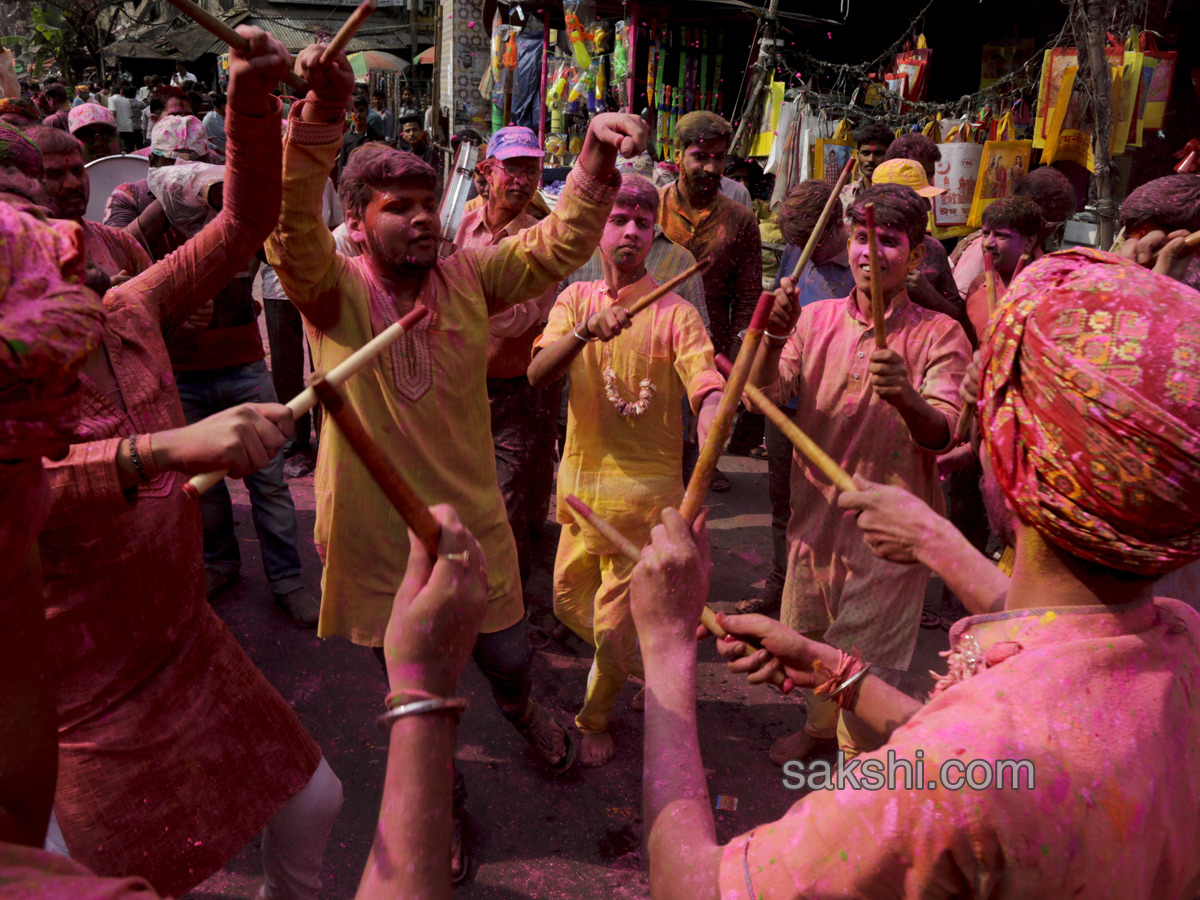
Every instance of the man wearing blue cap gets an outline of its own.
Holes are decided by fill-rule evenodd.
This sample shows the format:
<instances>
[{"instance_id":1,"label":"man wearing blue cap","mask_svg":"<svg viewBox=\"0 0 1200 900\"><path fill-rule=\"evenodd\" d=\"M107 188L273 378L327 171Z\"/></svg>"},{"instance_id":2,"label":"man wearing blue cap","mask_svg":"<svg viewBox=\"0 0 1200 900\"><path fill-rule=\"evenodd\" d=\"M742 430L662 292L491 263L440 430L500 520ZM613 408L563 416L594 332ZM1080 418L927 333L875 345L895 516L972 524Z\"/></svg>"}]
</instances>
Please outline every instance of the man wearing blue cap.
<instances>
[{"instance_id":1,"label":"man wearing blue cap","mask_svg":"<svg viewBox=\"0 0 1200 900\"><path fill-rule=\"evenodd\" d=\"M553 458L560 381L540 388L531 387L526 373L534 344L556 299L557 285L490 318L488 331L487 380L498 481L516 543L522 584L529 579L533 541L547 516L553 481ZM454 242L458 249L489 247L538 223L526 209L540 185L543 154L535 133L527 127L509 126L496 131L489 142L486 157L476 168L487 180L490 190L485 205L464 214Z\"/></svg>"}]
</instances>

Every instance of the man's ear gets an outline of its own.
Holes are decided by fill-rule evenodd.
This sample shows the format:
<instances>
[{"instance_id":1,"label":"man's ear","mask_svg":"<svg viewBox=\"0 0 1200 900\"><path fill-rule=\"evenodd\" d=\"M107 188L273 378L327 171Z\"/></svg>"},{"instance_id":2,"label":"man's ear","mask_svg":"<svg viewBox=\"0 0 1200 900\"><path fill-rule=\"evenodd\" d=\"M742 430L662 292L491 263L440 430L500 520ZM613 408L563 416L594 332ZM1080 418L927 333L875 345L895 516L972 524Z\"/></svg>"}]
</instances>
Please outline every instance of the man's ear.
<instances>
[{"instance_id":1,"label":"man's ear","mask_svg":"<svg viewBox=\"0 0 1200 900\"><path fill-rule=\"evenodd\" d=\"M673 152L673 160L676 165L679 166L682 172L682 163L684 154L683 150L677 147Z\"/></svg>"},{"instance_id":2,"label":"man's ear","mask_svg":"<svg viewBox=\"0 0 1200 900\"><path fill-rule=\"evenodd\" d=\"M920 265L924 258L926 251L923 242L913 247L911 247L907 267L910 272L914 270Z\"/></svg>"},{"instance_id":3,"label":"man's ear","mask_svg":"<svg viewBox=\"0 0 1200 900\"><path fill-rule=\"evenodd\" d=\"M365 245L365 223L356 216L348 211L346 211L344 220L348 234L355 243L361 246Z\"/></svg>"},{"instance_id":4,"label":"man's ear","mask_svg":"<svg viewBox=\"0 0 1200 900\"><path fill-rule=\"evenodd\" d=\"M1032 257L1035 250L1039 243L1037 234L1025 237L1023 254Z\"/></svg>"}]
</instances>

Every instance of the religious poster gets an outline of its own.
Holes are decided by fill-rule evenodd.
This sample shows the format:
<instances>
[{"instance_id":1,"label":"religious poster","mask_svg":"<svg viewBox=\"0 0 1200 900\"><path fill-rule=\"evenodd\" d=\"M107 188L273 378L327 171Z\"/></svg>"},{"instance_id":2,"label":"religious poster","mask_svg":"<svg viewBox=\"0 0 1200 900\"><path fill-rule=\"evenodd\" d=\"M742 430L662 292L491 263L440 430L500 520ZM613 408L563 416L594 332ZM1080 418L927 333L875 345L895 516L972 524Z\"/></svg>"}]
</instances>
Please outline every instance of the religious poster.
<instances>
[{"instance_id":1,"label":"religious poster","mask_svg":"<svg viewBox=\"0 0 1200 900\"><path fill-rule=\"evenodd\" d=\"M1079 112L1080 102L1074 89L1077 76L1077 66L1069 66L1065 71L1060 91L1053 110L1045 148L1042 155L1042 162L1046 165L1055 161L1068 160L1085 166L1094 172L1094 158L1090 131L1085 128ZM1114 95L1120 91L1120 78L1118 73L1113 84Z\"/></svg>"},{"instance_id":2,"label":"religious poster","mask_svg":"<svg viewBox=\"0 0 1200 900\"><path fill-rule=\"evenodd\" d=\"M935 165L933 186L946 189L944 193L933 198L933 236L940 240L961 236L971 232L969 223L984 147L974 142L957 142L938 145L942 157Z\"/></svg>"},{"instance_id":3,"label":"religious poster","mask_svg":"<svg viewBox=\"0 0 1200 900\"><path fill-rule=\"evenodd\" d=\"M1148 91L1144 127L1154 130L1162 126L1177 57L1177 51L1147 51L1147 55L1157 60L1155 71Z\"/></svg>"},{"instance_id":4,"label":"religious poster","mask_svg":"<svg viewBox=\"0 0 1200 900\"><path fill-rule=\"evenodd\" d=\"M822 138L815 141L814 160L814 177L825 181L832 185L836 183L841 171L854 152L855 146L853 141L829 139Z\"/></svg>"},{"instance_id":5,"label":"religious poster","mask_svg":"<svg viewBox=\"0 0 1200 900\"><path fill-rule=\"evenodd\" d=\"M1013 187L1018 180L1030 170L1033 151L1032 141L989 141L983 145L973 197L968 225L972 229L981 227L983 210L996 200L1011 196Z\"/></svg>"},{"instance_id":6,"label":"religious poster","mask_svg":"<svg viewBox=\"0 0 1200 900\"><path fill-rule=\"evenodd\" d=\"M1078 58L1075 48L1058 47L1045 51L1037 101L1033 146L1039 149L1045 146L1053 113L1066 70L1072 67L1077 68ZM1106 53L1110 66L1120 67L1124 61L1124 50L1120 48L1107 48Z\"/></svg>"}]
</instances>

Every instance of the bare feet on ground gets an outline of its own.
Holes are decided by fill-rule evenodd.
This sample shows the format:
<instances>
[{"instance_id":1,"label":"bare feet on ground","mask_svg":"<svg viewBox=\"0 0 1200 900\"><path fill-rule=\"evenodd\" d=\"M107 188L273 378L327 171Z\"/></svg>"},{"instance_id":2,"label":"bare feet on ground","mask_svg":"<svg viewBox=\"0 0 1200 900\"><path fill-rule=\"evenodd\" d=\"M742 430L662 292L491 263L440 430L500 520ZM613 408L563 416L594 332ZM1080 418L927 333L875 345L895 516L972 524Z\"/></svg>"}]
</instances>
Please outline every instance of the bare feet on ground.
<instances>
[{"instance_id":1,"label":"bare feet on ground","mask_svg":"<svg viewBox=\"0 0 1200 900\"><path fill-rule=\"evenodd\" d=\"M599 767L611 761L615 752L614 743L608 731L604 731L599 733L583 735L580 751L580 762L587 767Z\"/></svg>"}]
</instances>

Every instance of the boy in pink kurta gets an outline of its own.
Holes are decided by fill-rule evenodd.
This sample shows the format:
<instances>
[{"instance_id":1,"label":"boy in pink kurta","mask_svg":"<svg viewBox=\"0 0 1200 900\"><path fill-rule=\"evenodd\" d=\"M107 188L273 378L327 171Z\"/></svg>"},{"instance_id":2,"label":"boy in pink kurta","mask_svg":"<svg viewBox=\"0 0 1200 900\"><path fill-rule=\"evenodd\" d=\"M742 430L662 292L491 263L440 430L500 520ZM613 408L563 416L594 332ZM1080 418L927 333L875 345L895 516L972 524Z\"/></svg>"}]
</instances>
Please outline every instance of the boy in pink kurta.
<instances>
[{"instance_id":1,"label":"boy in pink kurta","mask_svg":"<svg viewBox=\"0 0 1200 900\"><path fill-rule=\"evenodd\" d=\"M907 297L904 278L909 268L919 264L926 217L925 202L907 186L877 185L864 193L849 212L856 225L849 245L856 290L849 297L827 299L792 311L772 325L753 377L780 404L797 397L797 425L848 472L881 482L900 484L938 509L945 510L937 475L936 454L949 448L959 409L957 391L971 352L962 328L950 318L915 305ZM787 531L789 559L780 621L797 632L819 634L834 647L857 648L876 665L892 670L893 681L907 668L914 648L928 572L875 559L852 521L836 509L836 487L797 453L792 468L792 513ZM838 737L844 749L863 749L871 744L868 736L855 734L853 719L837 716L833 704L811 701L805 733L772 749L776 762L810 753L816 739ZM879 223L880 260L886 301L887 350L877 350L870 308L870 283L863 204L874 200Z\"/></svg>"},{"instance_id":2,"label":"boy in pink kurta","mask_svg":"<svg viewBox=\"0 0 1200 900\"><path fill-rule=\"evenodd\" d=\"M625 309L658 286L646 271L645 262L652 245L658 206L657 188L642 176L627 175L609 216L601 243L604 280L573 284L556 299L545 330L534 344L530 380L540 384L567 371L571 379L566 443L559 469L557 521L563 525L555 564L554 593L556 617L596 648L583 708L574 720L582 733L581 762L600 766L614 755L607 720L634 661L636 642L628 605L628 585L633 566L611 543L572 512L565 498L574 494L638 546L645 543L663 508L680 503L684 492L680 475L683 435L679 406L685 397L705 433L725 383L713 364L713 348L696 308L671 291L631 319Z\"/></svg>"}]
</instances>

